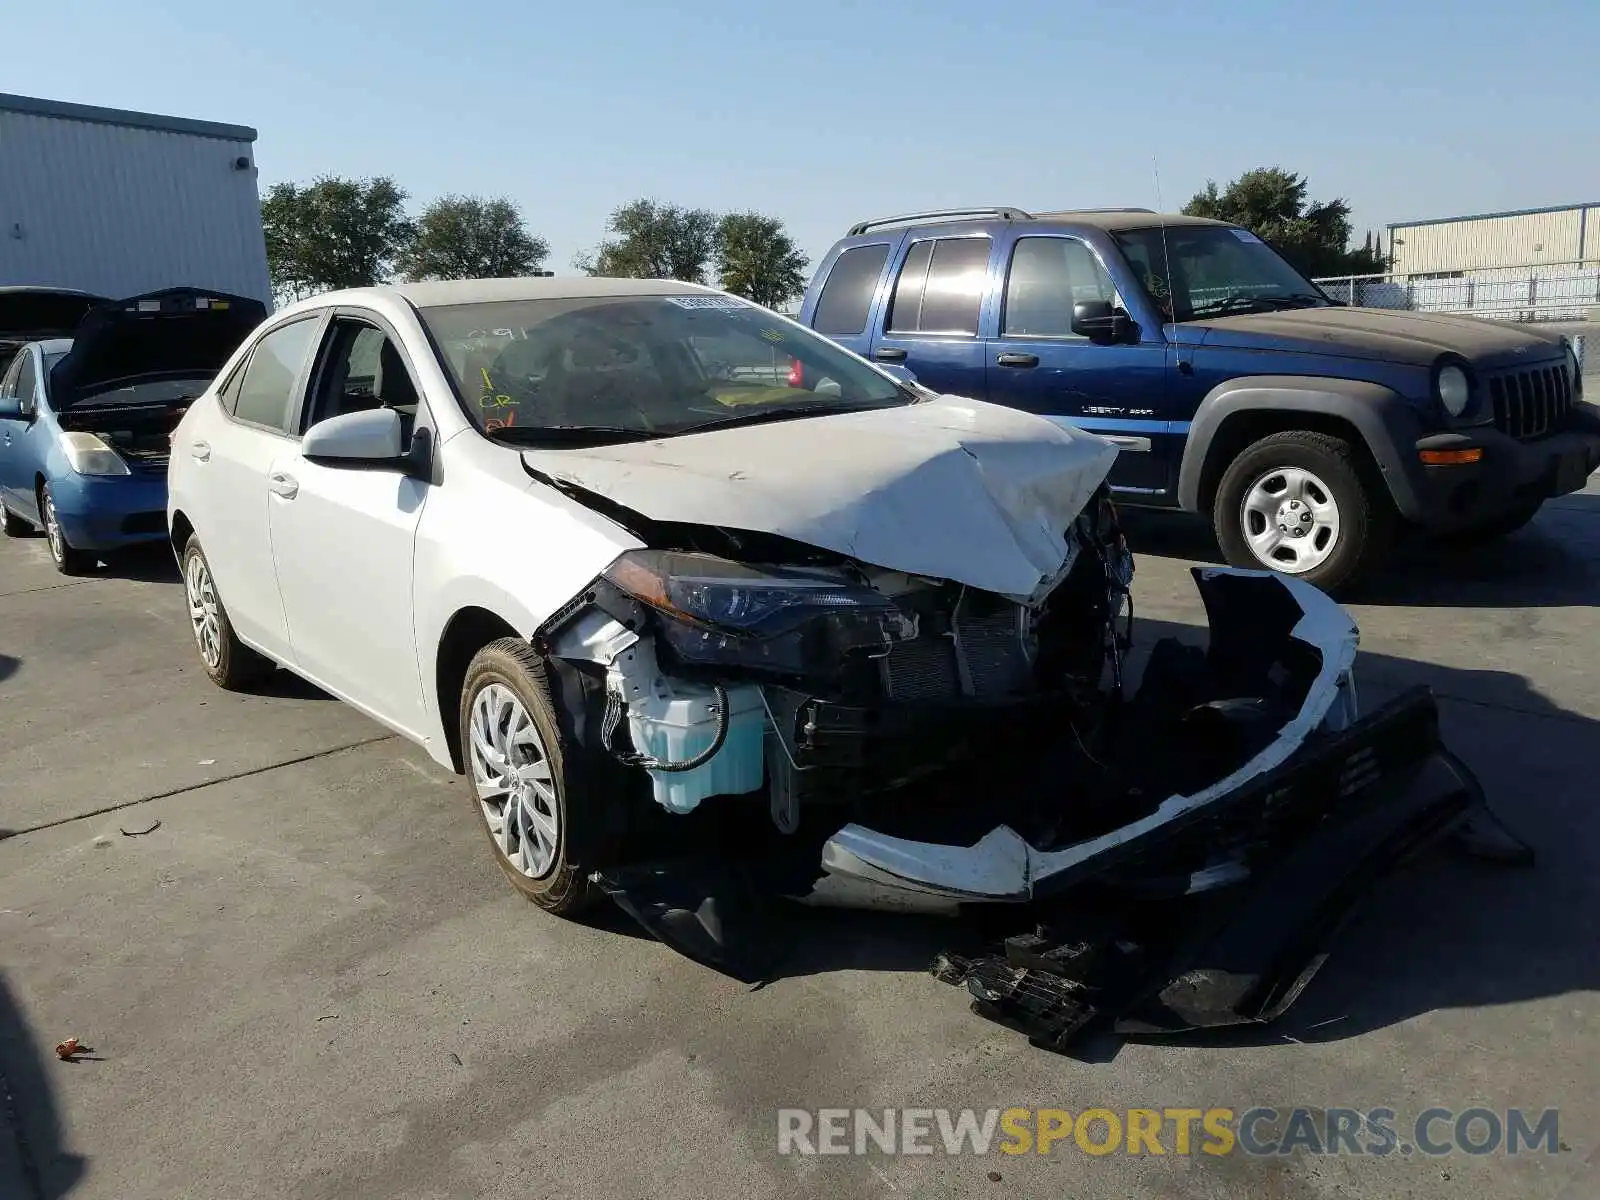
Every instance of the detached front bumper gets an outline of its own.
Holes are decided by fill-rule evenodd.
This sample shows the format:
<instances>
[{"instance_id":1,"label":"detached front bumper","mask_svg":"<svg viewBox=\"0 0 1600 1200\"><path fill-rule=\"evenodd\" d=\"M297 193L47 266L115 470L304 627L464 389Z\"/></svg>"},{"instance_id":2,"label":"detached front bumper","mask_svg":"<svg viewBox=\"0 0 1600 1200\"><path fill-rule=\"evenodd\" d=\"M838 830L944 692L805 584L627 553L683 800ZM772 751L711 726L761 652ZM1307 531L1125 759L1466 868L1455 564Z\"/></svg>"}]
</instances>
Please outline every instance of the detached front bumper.
<instances>
[{"instance_id":1,"label":"detached front bumper","mask_svg":"<svg viewBox=\"0 0 1600 1200\"><path fill-rule=\"evenodd\" d=\"M842 899L857 891L864 899L889 891L954 901L1023 902L1047 896L1206 823L1258 806L1265 808L1284 779L1336 767L1319 755L1315 765L1293 761L1313 736L1347 730L1355 723L1356 702L1352 672L1359 636L1350 616L1325 594L1301 581L1266 572L1216 568L1196 571L1196 579L1212 618L1212 655L1227 661L1269 661L1296 648L1251 644L1275 624L1282 625L1286 601L1299 611L1287 636L1317 656L1319 665L1296 715L1281 727L1274 740L1237 770L1194 795L1173 795L1147 814L1095 837L1064 846L1034 846L1004 823L970 846L949 845L890 836L860 824L848 824L826 841L820 862L827 879L820 888ZM1059 804L1070 807L1075 797L1063 793Z\"/></svg>"},{"instance_id":2,"label":"detached front bumper","mask_svg":"<svg viewBox=\"0 0 1600 1200\"><path fill-rule=\"evenodd\" d=\"M1578 402L1562 430L1531 441L1519 441L1490 428L1432 435L1418 440L1415 450L1421 460L1418 501L1424 527L1441 530L1464 528L1493 519L1504 512L1583 489L1590 474L1600 467L1600 406ZM1428 464L1426 456L1463 451L1482 451L1478 461Z\"/></svg>"}]
</instances>

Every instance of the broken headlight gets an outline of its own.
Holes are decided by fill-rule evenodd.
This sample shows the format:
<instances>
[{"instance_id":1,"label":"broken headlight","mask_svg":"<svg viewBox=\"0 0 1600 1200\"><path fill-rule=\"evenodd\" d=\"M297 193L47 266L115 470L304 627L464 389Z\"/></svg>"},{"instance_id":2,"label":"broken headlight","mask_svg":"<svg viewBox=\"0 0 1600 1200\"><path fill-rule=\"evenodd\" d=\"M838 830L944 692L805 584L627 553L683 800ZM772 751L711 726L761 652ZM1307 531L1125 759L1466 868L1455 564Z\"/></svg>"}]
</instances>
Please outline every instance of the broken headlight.
<instances>
[{"instance_id":1,"label":"broken headlight","mask_svg":"<svg viewBox=\"0 0 1600 1200\"><path fill-rule=\"evenodd\" d=\"M771 670L783 674L834 674L850 651L865 647L881 647L915 633L915 622L886 597L840 572L796 567L756 567L705 554L646 550L625 553L604 572L603 579L661 615L660 632L669 648L687 662Z\"/></svg>"}]
</instances>

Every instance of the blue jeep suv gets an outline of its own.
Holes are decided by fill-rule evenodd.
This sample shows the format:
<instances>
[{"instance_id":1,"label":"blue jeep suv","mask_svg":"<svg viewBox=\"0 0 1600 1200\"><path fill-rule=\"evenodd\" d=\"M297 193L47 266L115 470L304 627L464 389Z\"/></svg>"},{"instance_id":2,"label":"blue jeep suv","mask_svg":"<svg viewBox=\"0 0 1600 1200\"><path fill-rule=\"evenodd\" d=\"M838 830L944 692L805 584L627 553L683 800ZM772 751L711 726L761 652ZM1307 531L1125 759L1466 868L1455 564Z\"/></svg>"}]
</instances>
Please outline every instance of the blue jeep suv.
<instances>
[{"instance_id":1,"label":"blue jeep suv","mask_svg":"<svg viewBox=\"0 0 1600 1200\"><path fill-rule=\"evenodd\" d=\"M1565 339L1531 329L1461 317L1347 307L1329 298L1253 233L1218 221L1132 209L1029 213L1012 207L918 213L858 223L822 260L804 298L800 321L878 364L909 373L924 387L1025 409L1107 437L1121 448L1110 481L1121 503L1206 513L1229 562L1295 574L1332 591L1366 574L1406 526L1483 538L1524 526L1548 497L1580 489L1600 461L1600 408L1583 402L1577 356Z\"/></svg>"}]
</instances>

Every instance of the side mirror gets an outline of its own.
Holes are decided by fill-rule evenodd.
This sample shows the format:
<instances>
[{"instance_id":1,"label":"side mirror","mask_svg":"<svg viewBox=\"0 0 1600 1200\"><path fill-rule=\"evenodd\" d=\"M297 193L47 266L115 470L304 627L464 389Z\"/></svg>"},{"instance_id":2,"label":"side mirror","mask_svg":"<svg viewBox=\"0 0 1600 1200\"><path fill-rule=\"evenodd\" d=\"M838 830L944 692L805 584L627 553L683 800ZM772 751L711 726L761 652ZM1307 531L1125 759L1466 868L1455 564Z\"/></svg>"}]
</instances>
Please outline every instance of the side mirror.
<instances>
[{"instance_id":1,"label":"side mirror","mask_svg":"<svg viewBox=\"0 0 1600 1200\"><path fill-rule=\"evenodd\" d=\"M342 414L318 423L306 432L301 442L301 454L307 460L327 467L392 471L425 480L429 475L431 439L426 428L414 431L410 451L402 451L403 428L400 414L393 409L381 408Z\"/></svg>"},{"instance_id":2,"label":"side mirror","mask_svg":"<svg viewBox=\"0 0 1600 1200\"><path fill-rule=\"evenodd\" d=\"M1114 310L1109 301L1097 300L1074 303L1071 328L1074 333L1101 344L1110 344L1127 340L1136 329L1134 322L1124 313Z\"/></svg>"},{"instance_id":3,"label":"side mirror","mask_svg":"<svg viewBox=\"0 0 1600 1200\"><path fill-rule=\"evenodd\" d=\"M21 420L28 419L28 415L23 412L20 401L16 396L0 396L0 419Z\"/></svg>"}]
</instances>

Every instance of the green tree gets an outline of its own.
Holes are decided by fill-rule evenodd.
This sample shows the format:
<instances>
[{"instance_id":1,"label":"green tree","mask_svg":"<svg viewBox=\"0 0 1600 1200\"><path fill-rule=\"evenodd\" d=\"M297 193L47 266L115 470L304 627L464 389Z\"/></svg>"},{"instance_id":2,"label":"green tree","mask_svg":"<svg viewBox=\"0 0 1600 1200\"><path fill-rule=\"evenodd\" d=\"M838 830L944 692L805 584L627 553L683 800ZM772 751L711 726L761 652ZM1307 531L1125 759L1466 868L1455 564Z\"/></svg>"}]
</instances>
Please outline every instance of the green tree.
<instances>
[{"instance_id":1,"label":"green tree","mask_svg":"<svg viewBox=\"0 0 1600 1200\"><path fill-rule=\"evenodd\" d=\"M412 240L397 257L396 268L409 280L512 277L532 274L540 268L550 252L546 240L530 234L516 205L509 199L451 195L436 200L425 208L415 223Z\"/></svg>"},{"instance_id":2,"label":"green tree","mask_svg":"<svg viewBox=\"0 0 1600 1200\"><path fill-rule=\"evenodd\" d=\"M717 247L718 216L708 210L684 208L641 198L615 210L607 221L607 232L614 236L602 242L595 251L577 256L573 264L590 275L601 276L666 279L703 283Z\"/></svg>"},{"instance_id":3,"label":"green tree","mask_svg":"<svg viewBox=\"0 0 1600 1200\"><path fill-rule=\"evenodd\" d=\"M752 212L727 214L720 220L717 239L717 266L722 288L770 308L776 308L803 291L808 258L796 248L779 219Z\"/></svg>"},{"instance_id":4,"label":"green tree","mask_svg":"<svg viewBox=\"0 0 1600 1200\"><path fill-rule=\"evenodd\" d=\"M1184 214L1228 221L1248 229L1270 243L1304 275L1317 276L1375 273L1385 270L1383 256L1369 245L1356 251L1349 248L1351 237L1350 207L1343 198L1314 204L1308 201L1308 184L1305 177L1276 167L1249 170L1222 189L1212 180L1184 206Z\"/></svg>"},{"instance_id":5,"label":"green tree","mask_svg":"<svg viewBox=\"0 0 1600 1200\"><path fill-rule=\"evenodd\" d=\"M409 243L412 231L403 209L406 194L388 177L356 180L326 175L305 186L285 181L270 188L261 206L269 270L275 290L285 298L296 299L322 291L380 283L390 277L395 259Z\"/></svg>"}]
</instances>

